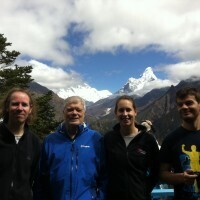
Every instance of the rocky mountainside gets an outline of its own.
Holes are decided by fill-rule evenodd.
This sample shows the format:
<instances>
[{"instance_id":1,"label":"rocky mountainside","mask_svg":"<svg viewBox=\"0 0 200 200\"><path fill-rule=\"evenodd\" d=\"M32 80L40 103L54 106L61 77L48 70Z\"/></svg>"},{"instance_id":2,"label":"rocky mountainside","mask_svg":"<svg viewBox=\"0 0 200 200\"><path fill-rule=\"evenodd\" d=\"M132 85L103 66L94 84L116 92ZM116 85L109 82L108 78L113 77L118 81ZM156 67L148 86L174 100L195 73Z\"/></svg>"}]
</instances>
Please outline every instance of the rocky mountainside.
<instances>
[{"instance_id":1,"label":"rocky mountainside","mask_svg":"<svg viewBox=\"0 0 200 200\"><path fill-rule=\"evenodd\" d=\"M152 121L156 130L155 136L161 144L164 137L180 125L180 120L179 115L176 108L175 99L175 95L177 90L183 87L190 86L200 88L200 78L194 79L193 78L185 81L181 81L178 85L159 89L154 89L146 94L142 97L134 97L138 109L138 113L137 118L138 123L145 119L148 119ZM106 130L110 130L115 122L114 112L114 108L116 100L118 96L113 96L97 101L97 102L87 106L86 119L91 125L96 124L95 128L103 133ZM56 114L56 119L60 121L63 115L62 113L64 105L64 100L54 93L53 98L52 104L55 108ZM41 95L49 91L48 89L36 83L32 83L30 86L30 90L36 95Z\"/></svg>"},{"instance_id":2,"label":"rocky mountainside","mask_svg":"<svg viewBox=\"0 0 200 200\"><path fill-rule=\"evenodd\" d=\"M139 122L142 120L147 119L151 120L155 126L156 132L155 134L159 142L161 143L164 137L180 125L180 121L179 114L178 114L175 101L175 97L176 91L183 87L195 87L200 88L200 78L196 79L189 79L185 81L181 81L178 85L174 86L171 86L167 92L159 98L150 104L139 112L137 118Z\"/></svg>"},{"instance_id":3,"label":"rocky mountainside","mask_svg":"<svg viewBox=\"0 0 200 200\"><path fill-rule=\"evenodd\" d=\"M179 115L177 111L175 100L176 91L183 87L195 87L200 88L200 78L194 79L193 78L185 81L181 81L178 85L164 88L160 89L155 89L149 92L142 97L135 99L138 111L137 120L139 124L143 120L148 119L152 121L156 130L155 136L161 144L164 138L164 137L180 125L181 121ZM88 107L87 111L91 117L92 116L101 122L102 121L107 121L106 126L110 126L105 129L111 129L114 123L115 123L114 108L117 97L111 99L109 98L99 101L92 105Z\"/></svg>"},{"instance_id":4,"label":"rocky mountainside","mask_svg":"<svg viewBox=\"0 0 200 200\"><path fill-rule=\"evenodd\" d=\"M116 99L120 96L116 95L118 96L114 96L103 99L87 107L87 113L92 116L94 116L99 119L103 117L108 119L112 119L114 116L114 110ZM143 109L153 102L158 98L161 96L166 93L169 87L165 87L165 88L158 89L154 89L146 94L142 97L140 97L133 95L129 95L132 96L135 100L135 101L138 111L139 111Z\"/></svg>"}]
</instances>

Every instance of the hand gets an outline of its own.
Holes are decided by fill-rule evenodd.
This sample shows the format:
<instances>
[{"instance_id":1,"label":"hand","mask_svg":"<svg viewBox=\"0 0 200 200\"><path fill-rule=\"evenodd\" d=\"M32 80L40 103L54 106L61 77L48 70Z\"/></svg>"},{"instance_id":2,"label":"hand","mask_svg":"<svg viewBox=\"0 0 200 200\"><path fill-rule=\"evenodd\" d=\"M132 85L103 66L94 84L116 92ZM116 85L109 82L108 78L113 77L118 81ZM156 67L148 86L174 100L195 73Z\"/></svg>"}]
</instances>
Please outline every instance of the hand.
<instances>
[{"instance_id":1,"label":"hand","mask_svg":"<svg viewBox=\"0 0 200 200\"><path fill-rule=\"evenodd\" d=\"M191 185L194 184L195 179L199 176L195 174L194 174L193 170L189 169L186 169L188 170L184 171L183 175L184 179L183 179L185 184Z\"/></svg>"}]
</instances>

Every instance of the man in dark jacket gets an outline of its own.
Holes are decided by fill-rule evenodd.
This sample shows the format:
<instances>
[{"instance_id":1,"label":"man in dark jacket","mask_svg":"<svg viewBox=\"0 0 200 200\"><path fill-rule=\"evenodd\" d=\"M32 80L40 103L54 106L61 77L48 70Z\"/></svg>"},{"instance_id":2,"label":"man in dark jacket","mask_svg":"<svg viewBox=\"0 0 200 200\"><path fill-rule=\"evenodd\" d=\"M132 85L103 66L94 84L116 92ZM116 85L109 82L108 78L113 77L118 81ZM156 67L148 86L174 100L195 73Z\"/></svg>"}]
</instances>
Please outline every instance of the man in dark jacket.
<instances>
[{"instance_id":1,"label":"man in dark jacket","mask_svg":"<svg viewBox=\"0 0 200 200\"><path fill-rule=\"evenodd\" d=\"M13 88L8 94L3 103L1 116L3 119L3 121L0 125L0 200L32 200L33 198L32 188L36 175L39 157L40 147L39 139L30 132L28 127L28 123L33 112L33 102L30 94L25 90L17 88Z\"/></svg>"}]
</instances>

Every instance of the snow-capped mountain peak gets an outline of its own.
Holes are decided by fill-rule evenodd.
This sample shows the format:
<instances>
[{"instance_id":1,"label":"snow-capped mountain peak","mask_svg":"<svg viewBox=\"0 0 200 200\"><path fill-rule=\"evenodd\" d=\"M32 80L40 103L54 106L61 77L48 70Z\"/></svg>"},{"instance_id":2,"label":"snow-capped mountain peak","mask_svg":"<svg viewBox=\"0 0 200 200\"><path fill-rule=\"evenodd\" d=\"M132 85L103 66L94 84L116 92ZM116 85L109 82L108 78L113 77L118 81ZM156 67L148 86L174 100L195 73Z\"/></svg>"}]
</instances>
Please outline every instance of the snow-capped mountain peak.
<instances>
[{"instance_id":1,"label":"snow-capped mountain peak","mask_svg":"<svg viewBox=\"0 0 200 200\"><path fill-rule=\"evenodd\" d=\"M151 67L147 67L143 73L141 78L145 81L150 81L157 80L157 77L155 76Z\"/></svg>"},{"instance_id":2,"label":"snow-capped mountain peak","mask_svg":"<svg viewBox=\"0 0 200 200\"><path fill-rule=\"evenodd\" d=\"M127 83L118 91L117 90L116 94L123 94L132 93L134 92L136 94L135 92L142 90L145 86L146 85L150 82L157 80L157 77L155 76L151 67L147 67L143 73L140 78L136 79L137 78L132 78L132 77L128 79Z\"/></svg>"},{"instance_id":3,"label":"snow-capped mountain peak","mask_svg":"<svg viewBox=\"0 0 200 200\"><path fill-rule=\"evenodd\" d=\"M67 89L61 89L55 93L59 94L57 95L60 97L64 99L71 96L77 96L77 95L81 97L85 100L93 103L101 99L106 98L112 94L111 92L107 90L103 90L99 91L94 88L90 87L88 84L84 83L83 85L78 85L75 87L71 87Z\"/></svg>"},{"instance_id":4,"label":"snow-capped mountain peak","mask_svg":"<svg viewBox=\"0 0 200 200\"><path fill-rule=\"evenodd\" d=\"M151 67L147 67L141 75L140 78L136 78L130 77L123 87L113 94L109 91L107 90L103 90L99 91L96 89L91 87L87 84L86 83L65 89L60 89L54 92L58 94L61 98L66 99L67 97L77 95L81 97L87 101L95 103L97 101L101 99L108 98L108 97L111 99L116 97L117 96L125 94L130 95L138 96L142 96L154 88L166 87L171 83L167 80L161 80L159 79L155 76Z\"/></svg>"}]
</instances>

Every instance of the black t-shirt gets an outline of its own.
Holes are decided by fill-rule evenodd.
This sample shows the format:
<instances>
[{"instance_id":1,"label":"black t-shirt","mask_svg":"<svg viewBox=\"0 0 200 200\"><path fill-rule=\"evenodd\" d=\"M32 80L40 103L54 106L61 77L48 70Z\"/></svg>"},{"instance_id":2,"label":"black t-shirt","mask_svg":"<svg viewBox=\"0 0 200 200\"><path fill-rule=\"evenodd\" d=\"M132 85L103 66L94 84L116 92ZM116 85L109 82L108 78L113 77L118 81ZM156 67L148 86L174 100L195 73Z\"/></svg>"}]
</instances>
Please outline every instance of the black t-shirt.
<instances>
[{"instance_id":1,"label":"black t-shirt","mask_svg":"<svg viewBox=\"0 0 200 200\"><path fill-rule=\"evenodd\" d=\"M162 163L166 163L171 164L172 168L172 170L176 173L181 173L185 171L187 169L191 169L196 172L200 172L200 130L196 131L189 131L183 128L184 127L179 127L179 128L169 135L167 136L163 142L160 152L160 162ZM197 200L200 196L200 181L198 185L198 180L196 180L193 185L180 184L174 186L174 193L175 199L188 200Z\"/></svg>"}]
</instances>

